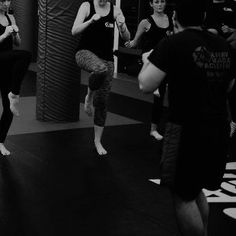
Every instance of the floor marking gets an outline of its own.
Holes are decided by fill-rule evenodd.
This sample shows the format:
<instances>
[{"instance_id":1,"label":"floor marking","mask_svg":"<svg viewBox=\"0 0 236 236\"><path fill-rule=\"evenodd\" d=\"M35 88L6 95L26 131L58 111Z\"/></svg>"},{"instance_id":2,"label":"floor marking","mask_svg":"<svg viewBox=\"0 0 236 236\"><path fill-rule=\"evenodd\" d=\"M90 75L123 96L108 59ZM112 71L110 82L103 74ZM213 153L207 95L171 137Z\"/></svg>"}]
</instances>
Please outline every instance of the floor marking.
<instances>
[{"instance_id":1,"label":"floor marking","mask_svg":"<svg viewBox=\"0 0 236 236\"><path fill-rule=\"evenodd\" d=\"M148 180L156 184L160 185L160 179L150 179Z\"/></svg>"},{"instance_id":2,"label":"floor marking","mask_svg":"<svg viewBox=\"0 0 236 236\"><path fill-rule=\"evenodd\" d=\"M236 174L234 173L225 173L223 179L224 177L224 180L221 184L221 188L217 190L213 191L205 189L203 189L203 191L209 203L236 203ZM236 208L227 208L223 210L224 214L231 218L236 219ZM228 162L226 166L226 170L229 171L229 170L235 172L236 168L236 162ZM154 179L150 179L148 180L152 182L155 184L160 185L161 180L158 178Z\"/></svg>"},{"instance_id":3,"label":"floor marking","mask_svg":"<svg viewBox=\"0 0 236 236\"><path fill-rule=\"evenodd\" d=\"M230 162L228 163L227 163L226 168L227 170L231 169L229 170L236 170L236 162Z\"/></svg>"},{"instance_id":4,"label":"floor marking","mask_svg":"<svg viewBox=\"0 0 236 236\"><path fill-rule=\"evenodd\" d=\"M236 220L236 208L226 208L228 209L224 209L223 212L228 216Z\"/></svg>"}]
</instances>

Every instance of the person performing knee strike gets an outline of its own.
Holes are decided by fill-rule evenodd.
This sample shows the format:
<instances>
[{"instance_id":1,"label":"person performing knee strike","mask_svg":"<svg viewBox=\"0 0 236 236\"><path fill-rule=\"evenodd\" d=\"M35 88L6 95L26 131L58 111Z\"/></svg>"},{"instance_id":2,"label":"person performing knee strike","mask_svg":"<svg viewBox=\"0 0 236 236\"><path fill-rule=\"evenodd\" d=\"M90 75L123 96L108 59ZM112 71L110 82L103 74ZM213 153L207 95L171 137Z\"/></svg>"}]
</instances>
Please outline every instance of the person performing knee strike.
<instances>
[{"instance_id":1,"label":"person performing knee strike","mask_svg":"<svg viewBox=\"0 0 236 236\"><path fill-rule=\"evenodd\" d=\"M113 74L113 60L114 62L113 53L114 31L115 22L116 23L121 36L126 41L130 39L130 34L125 23L125 19L121 10L121 9L113 5L111 1L105 0L90 0L83 2L80 6L72 28L72 35L81 35L76 55L76 61L78 66L82 69L90 73L88 84L88 91L85 98L84 107L86 113L90 116L94 115L94 142L97 153L102 156L107 154L107 152L102 145L101 141L105 123L107 108L107 101L110 90L110 87Z\"/></svg>"},{"instance_id":2,"label":"person performing knee strike","mask_svg":"<svg viewBox=\"0 0 236 236\"><path fill-rule=\"evenodd\" d=\"M0 153L5 156L10 155L10 151L8 151L4 144L7 134L12 122L13 115L19 116L19 107L18 109L20 89L25 73L26 73L31 60L31 56L30 52L22 50L17 50L13 49L13 45L15 46L19 46L21 42L19 31L13 14L8 14L8 10L12 1L1 0L0 3L0 55L1 73L0 88L2 100L3 110L0 121Z\"/></svg>"}]
</instances>

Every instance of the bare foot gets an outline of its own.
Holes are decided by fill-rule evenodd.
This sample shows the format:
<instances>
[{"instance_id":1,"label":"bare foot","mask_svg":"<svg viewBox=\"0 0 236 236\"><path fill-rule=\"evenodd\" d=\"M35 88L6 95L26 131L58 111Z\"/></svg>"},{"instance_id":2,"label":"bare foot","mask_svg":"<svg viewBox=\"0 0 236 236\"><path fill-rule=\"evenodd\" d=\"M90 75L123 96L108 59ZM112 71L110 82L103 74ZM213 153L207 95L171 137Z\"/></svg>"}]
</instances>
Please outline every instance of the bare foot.
<instances>
[{"instance_id":1,"label":"bare foot","mask_svg":"<svg viewBox=\"0 0 236 236\"><path fill-rule=\"evenodd\" d=\"M107 151L105 150L100 142L96 142L95 140L95 147L97 151L97 152L100 156L108 154L107 153Z\"/></svg>"},{"instance_id":2,"label":"bare foot","mask_svg":"<svg viewBox=\"0 0 236 236\"><path fill-rule=\"evenodd\" d=\"M11 91L8 95L8 96L10 103L10 109L15 116L19 116L19 107L18 109L19 102L19 95L14 95Z\"/></svg>"},{"instance_id":3,"label":"bare foot","mask_svg":"<svg viewBox=\"0 0 236 236\"><path fill-rule=\"evenodd\" d=\"M0 151L3 156L9 156L10 154L10 153L5 147L3 143L0 143Z\"/></svg>"},{"instance_id":4,"label":"bare foot","mask_svg":"<svg viewBox=\"0 0 236 236\"><path fill-rule=\"evenodd\" d=\"M154 137L155 139L159 141L163 139L163 136L159 134L156 130L154 130L150 132L150 135Z\"/></svg>"},{"instance_id":5,"label":"bare foot","mask_svg":"<svg viewBox=\"0 0 236 236\"><path fill-rule=\"evenodd\" d=\"M92 100L90 100L88 99L88 95L86 95L84 105L84 110L88 116L92 116L93 114L93 105L92 102L93 104Z\"/></svg>"}]
</instances>

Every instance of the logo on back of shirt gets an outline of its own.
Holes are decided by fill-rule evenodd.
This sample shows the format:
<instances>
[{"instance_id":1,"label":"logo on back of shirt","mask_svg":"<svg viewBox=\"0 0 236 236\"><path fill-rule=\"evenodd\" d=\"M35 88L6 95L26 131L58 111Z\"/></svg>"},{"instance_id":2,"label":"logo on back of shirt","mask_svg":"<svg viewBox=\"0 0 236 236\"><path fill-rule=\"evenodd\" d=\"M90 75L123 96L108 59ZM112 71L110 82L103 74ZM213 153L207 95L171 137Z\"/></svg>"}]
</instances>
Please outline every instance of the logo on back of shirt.
<instances>
[{"instance_id":1,"label":"logo on back of shirt","mask_svg":"<svg viewBox=\"0 0 236 236\"><path fill-rule=\"evenodd\" d=\"M114 24L109 22L105 22L105 27L108 28L114 28Z\"/></svg>"},{"instance_id":2,"label":"logo on back of shirt","mask_svg":"<svg viewBox=\"0 0 236 236\"><path fill-rule=\"evenodd\" d=\"M198 49L197 47L193 53L193 57L194 61L198 67L203 68L205 67L206 61L207 63L210 59L211 55L209 51L204 47L198 47Z\"/></svg>"},{"instance_id":3,"label":"logo on back of shirt","mask_svg":"<svg viewBox=\"0 0 236 236\"><path fill-rule=\"evenodd\" d=\"M210 77L219 77L228 69L230 69L231 63L230 57L228 52L227 51L223 51L219 52L215 51L214 52L210 51L205 47L201 46L198 46L194 51L192 55L194 60L194 61L199 68L202 69L206 70L207 76Z\"/></svg>"}]
</instances>

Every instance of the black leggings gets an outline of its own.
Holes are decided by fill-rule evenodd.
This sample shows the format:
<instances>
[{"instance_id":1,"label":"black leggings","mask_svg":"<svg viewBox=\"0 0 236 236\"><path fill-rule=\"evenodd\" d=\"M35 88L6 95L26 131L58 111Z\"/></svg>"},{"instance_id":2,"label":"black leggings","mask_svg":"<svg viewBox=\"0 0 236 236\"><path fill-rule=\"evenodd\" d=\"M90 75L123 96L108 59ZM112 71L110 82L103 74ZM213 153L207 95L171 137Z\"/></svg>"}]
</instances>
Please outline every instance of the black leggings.
<instances>
[{"instance_id":1,"label":"black leggings","mask_svg":"<svg viewBox=\"0 0 236 236\"><path fill-rule=\"evenodd\" d=\"M164 80L159 87L159 91L160 97L154 95L154 99L152 107L152 115L151 120L152 124L159 124L161 117L163 113L163 103L166 90L166 86L167 84Z\"/></svg>"},{"instance_id":2,"label":"black leggings","mask_svg":"<svg viewBox=\"0 0 236 236\"><path fill-rule=\"evenodd\" d=\"M8 97L9 91L16 95L19 95L22 81L27 70L31 60L31 56L30 52L21 50L11 50L9 51L0 52L1 75L0 82L0 89L2 100L3 112L0 121L0 143L3 143L5 140L13 118L13 115L10 109L10 105Z\"/></svg>"}]
</instances>

